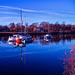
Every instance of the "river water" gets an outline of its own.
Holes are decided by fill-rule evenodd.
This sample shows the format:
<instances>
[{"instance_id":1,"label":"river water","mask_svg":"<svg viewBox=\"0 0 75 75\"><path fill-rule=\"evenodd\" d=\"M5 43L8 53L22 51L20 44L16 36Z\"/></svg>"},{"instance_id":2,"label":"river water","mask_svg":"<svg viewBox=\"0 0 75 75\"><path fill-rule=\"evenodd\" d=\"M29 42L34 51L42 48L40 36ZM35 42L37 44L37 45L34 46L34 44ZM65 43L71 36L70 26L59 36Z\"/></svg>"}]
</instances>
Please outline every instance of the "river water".
<instances>
[{"instance_id":1,"label":"river water","mask_svg":"<svg viewBox=\"0 0 75 75\"><path fill-rule=\"evenodd\" d=\"M75 75L75 35L68 34L66 35L52 35L53 38L48 41L46 41L43 39L43 35L32 36L33 38L33 42L22 45L24 46L22 47L21 48L19 42L18 44L17 42L17 47L15 47L15 45L16 43L11 43L7 42L8 40L8 36L0 36L0 75Z\"/></svg>"}]
</instances>

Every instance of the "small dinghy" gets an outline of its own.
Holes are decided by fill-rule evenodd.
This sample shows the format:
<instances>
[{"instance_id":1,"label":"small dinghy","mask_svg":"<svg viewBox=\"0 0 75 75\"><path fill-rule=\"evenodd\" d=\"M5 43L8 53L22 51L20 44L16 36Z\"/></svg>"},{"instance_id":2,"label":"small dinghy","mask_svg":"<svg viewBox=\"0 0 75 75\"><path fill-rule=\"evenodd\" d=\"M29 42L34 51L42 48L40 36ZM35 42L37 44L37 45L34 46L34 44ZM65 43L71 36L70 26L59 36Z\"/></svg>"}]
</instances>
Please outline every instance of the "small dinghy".
<instances>
[{"instance_id":1,"label":"small dinghy","mask_svg":"<svg viewBox=\"0 0 75 75\"><path fill-rule=\"evenodd\" d=\"M44 40L48 41L51 40L52 36L48 34L47 33L44 37Z\"/></svg>"}]
</instances>

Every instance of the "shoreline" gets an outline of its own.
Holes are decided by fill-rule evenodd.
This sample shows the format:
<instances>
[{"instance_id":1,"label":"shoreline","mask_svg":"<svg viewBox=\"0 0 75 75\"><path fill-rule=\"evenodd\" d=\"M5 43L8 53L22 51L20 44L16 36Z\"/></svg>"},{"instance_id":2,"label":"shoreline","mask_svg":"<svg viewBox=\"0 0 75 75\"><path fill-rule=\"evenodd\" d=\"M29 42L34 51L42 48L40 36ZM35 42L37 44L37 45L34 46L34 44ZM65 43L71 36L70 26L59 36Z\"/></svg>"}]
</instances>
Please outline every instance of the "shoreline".
<instances>
[{"instance_id":1,"label":"shoreline","mask_svg":"<svg viewBox=\"0 0 75 75\"><path fill-rule=\"evenodd\" d=\"M63 33L59 32L52 32L48 34L55 35L59 35L64 34L62 35L69 34L75 34L75 32L61 32ZM17 34L21 34L22 33L21 32L0 32L0 36L3 35L10 35ZM31 33L26 33L27 34L34 35L44 35L49 33L44 32L46 33L36 33L38 32L33 33L29 32ZM23 31L22 34L24 34L26 34L24 33Z\"/></svg>"}]
</instances>

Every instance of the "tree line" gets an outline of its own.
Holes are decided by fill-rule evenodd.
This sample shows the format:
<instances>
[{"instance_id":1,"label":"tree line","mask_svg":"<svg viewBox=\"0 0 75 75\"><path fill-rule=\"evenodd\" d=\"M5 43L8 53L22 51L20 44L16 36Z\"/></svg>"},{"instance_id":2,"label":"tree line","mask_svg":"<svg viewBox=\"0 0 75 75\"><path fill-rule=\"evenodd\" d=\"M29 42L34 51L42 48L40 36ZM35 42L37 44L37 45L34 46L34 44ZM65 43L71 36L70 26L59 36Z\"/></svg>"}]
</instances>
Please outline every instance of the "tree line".
<instances>
[{"instance_id":1,"label":"tree line","mask_svg":"<svg viewBox=\"0 0 75 75\"><path fill-rule=\"evenodd\" d=\"M53 24L46 22L41 22L40 24L36 23L33 23L30 25L29 26L27 22L25 25L21 25L20 23L14 24L16 23L11 23L8 25L3 25L5 26L1 25L0 26L0 32L22 32L20 31L25 32L25 31L28 32L35 33L40 32L44 33L45 32L50 32L48 33L53 32L75 32L75 25L67 24L67 25L63 22L64 23L60 24L57 22L54 24Z\"/></svg>"}]
</instances>

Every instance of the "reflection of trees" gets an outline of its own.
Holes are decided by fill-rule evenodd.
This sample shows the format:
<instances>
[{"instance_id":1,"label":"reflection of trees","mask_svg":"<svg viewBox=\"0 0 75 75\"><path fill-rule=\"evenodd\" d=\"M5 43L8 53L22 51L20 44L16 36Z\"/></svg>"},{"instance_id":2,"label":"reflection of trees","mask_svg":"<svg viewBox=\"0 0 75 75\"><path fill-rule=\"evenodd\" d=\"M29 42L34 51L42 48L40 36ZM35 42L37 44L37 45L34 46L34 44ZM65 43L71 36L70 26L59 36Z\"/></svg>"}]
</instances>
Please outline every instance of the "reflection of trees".
<instances>
[{"instance_id":1,"label":"reflection of trees","mask_svg":"<svg viewBox=\"0 0 75 75\"><path fill-rule=\"evenodd\" d=\"M63 75L75 75L75 45L74 45L70 48L73 49L69 51L65 50L65 57L63 58L64 62L63 61L64 66L64 70Z\"/></svg>"},{"instance_id":2,"label":"reflection of trees","mask_svg":"<svg viewBox=\"0 0 75 75\"><path fill-rule=\"evenodd\" d=\"M48 42L43 40L44 39L44 35L35 35L37 36L33 35L32 37L34 41L33 43L37 44L39 42L35 40L38 40L39 38L40 44L44 45L50 43L56 43L56 44L60 42L62 39L63 45L65 41L65 40L70 41L74 39L75 39L75 35L69 34L65 34L67 35L60 34L62 35L52 35L53 38L50 40ZM3 41L1 42L6 43L8 39L8 36L2 36L4 37L0 37L0 41Z\"/></svg>"},{"instance_id":3,"label":"reflection of trees","mask_svg":"<svg viewBox=\"0 0 75 75\"><path fill-rule=\"evenodd\" d=\"M65 40L70 41L74 39L75 39L75 35L68 34L64 35L63 34L59 35L52 35L53 38L50 40L48 42L43 40L43 38L42 38L41 38L41 35L39 39L39 40L42 45L44 45L50 43L56 43L56 44L60 42L62 39L63 45L65 41ZM44 35L42 36L43 37L45 36Z\"/></svg>"},{"instance_id":4,"label":"reflection of trees","mask_svg":"<svg viewBox=\"0 0 75 75\"><path fill-rule=\"evenodd\" d=\"M34 41L37 40L37 36L32 36L32 37Z\"/></svg>"},{"instance_id":5,"label":"reflection of trees","mask_svg":"<svg viewBox=\"0 0 75 75\"><path fill-rule=\"evenodd\" d=\"M61 39L60 40L59 35L52 35L53 38L48 41L45 41L43 37L45 36L43 35L42 37L41 35L39 39L41 44L44 45L55 42L56 43L58 43Z\"/></svg>"},{"instance_id":6,"label":"reflection of trees","mask_svg":"<svg viewBox=\"0 0 75 75\"><path fill-rule=\"evenodd\" d=\"M56 43L56 44L60 42L62 39L63 45L65 41L65 40L70 41L74 39L75 39L75 35L68 34L64 35L63 34L61 35L52 35L53 38L49 41L47 42L40 38L41 39L39 39L41 44L44 45L50 43Z\"/></svg>"},{"instance_id":7,"label":"reflection of trees","mask_svg":"<svg viewBox=\"0 0 75 75\"><path fill-rule=\"evenodd\" d=\"M0 36L0 42L2 40L2 36Z\"/></svg>"},{"instance_id":8,"label":"reflection of trees","mask_svg":"<svg viewBox=\"0 0 75 75\"><path fill-rule=\"evenodd\" d=\"M63 35L61 39L64 41L67 40L68 41L70 41L75 38L70 38L75 35L67 34L65 35Z\"/></svg>"},{"instance_id":9,"label":"reflection of trees","mask_svg":"<svg viewBox=\"0 0 75 75\"><path fill-rule=\"evenodd\" d=\"M32 36L33 40L34 45L35 44L38 44L38 41L35 41L38 39L37 36Z\"/></svg>"},{"instance_id":10,"label":"reflection of trees","mask_svg":"<svg viewBox=\"0 0 75 75\"><path fill-rule=\"evenodd\" d=\"M61 39L59 35L55 35L51 36L53 37L51 41L51 42L55 42L57 44Z\"/></svg>"},{"instance_id":11,"label":"reflection of trees","mask_svg":"<svg viewBox=\"0 0 75 75\"><path fill-rule=\"evenodd\" d=\"M8 36L3 36L1 41L4 43L6 43L8 39Z\"/></svg>"},{"instance_id":12,"label":"reflection of trees","mask_svg":"<svg viewBox=\"0 0 75 75\"><path fill-rule=\"evenodd\" d=\"M39 35L38 38L39 36L39 40L44 39L44 35Z\"/></svg>"}]
</instances>

